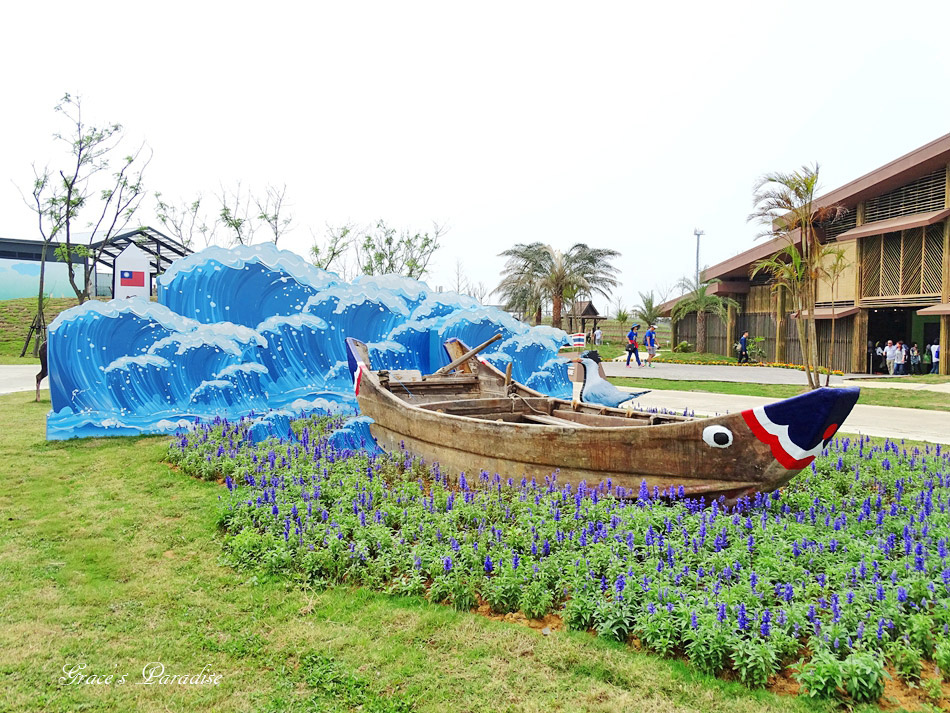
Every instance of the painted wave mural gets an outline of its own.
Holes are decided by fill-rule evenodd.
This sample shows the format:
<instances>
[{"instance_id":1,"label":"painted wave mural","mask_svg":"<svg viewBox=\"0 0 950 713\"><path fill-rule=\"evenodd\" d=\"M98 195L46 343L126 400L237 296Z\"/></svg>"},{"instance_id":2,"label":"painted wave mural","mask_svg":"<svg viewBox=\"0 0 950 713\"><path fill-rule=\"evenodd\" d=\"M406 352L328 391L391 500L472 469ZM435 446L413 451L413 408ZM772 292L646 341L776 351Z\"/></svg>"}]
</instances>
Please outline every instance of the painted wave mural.
<instances>
[{"instance_id":1,"label":"painted wave mural","mask_svg":"<svg viewBox=\"0 0 950 713\"><path fill-rule=\"evenodd\" d=\"M407 368L429 373L448 362L441 343L454 336L473 346L500 332L504 337L486 350L485 358L503 370L511 361L515 379L549 395L570 399L571 390L564 361L557 358L557 350L568 341L565 332L548 327L529 327L497 309L483 306L468 296L433 291L424 283L397 276L359 277L349 282L311 265L296 254L265 244L228 249L211 247L175 262L158 280L158 302L138 298L86 303L61 313L49 328L48 348L52 409L47 418L48 440L95 436L171 433L200 419L252 417L257 438L286 435L290 416L314 412L357 413L343 340L350 335L368 343L374 368Z\"/></svg>"}]
</instances>

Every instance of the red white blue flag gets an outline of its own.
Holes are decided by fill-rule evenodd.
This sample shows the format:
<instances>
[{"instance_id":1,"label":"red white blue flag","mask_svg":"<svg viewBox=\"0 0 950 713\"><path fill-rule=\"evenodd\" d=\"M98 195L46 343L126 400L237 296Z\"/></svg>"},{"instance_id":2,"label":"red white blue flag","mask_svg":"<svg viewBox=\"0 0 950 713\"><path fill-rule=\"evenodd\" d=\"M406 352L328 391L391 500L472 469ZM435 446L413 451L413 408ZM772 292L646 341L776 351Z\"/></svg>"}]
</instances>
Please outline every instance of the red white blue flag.
<instances>
[{"instance_id":1,"label":"red white blue flag","mask_svg":"<svg viewBox=\"0 0 950 713\"><path fill-rule=\"evenodd\" d=\"M122 270L120 273L120 286L125 287L145 287L145 271L132 271Z\"/></svg>"}]
</instances>

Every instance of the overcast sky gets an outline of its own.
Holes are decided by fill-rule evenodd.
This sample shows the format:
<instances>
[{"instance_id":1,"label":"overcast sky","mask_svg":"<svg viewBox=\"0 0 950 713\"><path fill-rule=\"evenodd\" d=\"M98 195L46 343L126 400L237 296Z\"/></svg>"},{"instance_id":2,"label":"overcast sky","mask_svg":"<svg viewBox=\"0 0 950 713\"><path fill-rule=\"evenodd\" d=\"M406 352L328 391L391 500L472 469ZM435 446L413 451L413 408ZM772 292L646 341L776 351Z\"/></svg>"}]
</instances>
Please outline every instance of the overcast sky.
<instances>
[{"instance_id":1,"label":"overcast sky","mask_svg":"<svg viewBox=\"0 0 950 713\"><path fill-rule=\"evenodd\" d=\"M16 186L29 190L32 164L54 160L53 131L66 129L52 109L64 92L80 94L89 120L121 122L131 145L144 140L154 155L145 180L168 199L189 199L238 182L255 190L286 184L297 227L280 245L304 255L326 224L369 223L382 218L395 227L428 230L434 221L450 227L426 281L450 288L459 259L468 278L494 288L504 261L497 254L517 242L543 241L563 250L576 242L617 249L625 305L638 303L637 291L668 287L695 268L695 228L704 229L701 262L710 266L753 246L757 228L746 223L754 180L761 174L819 161L823 187L828 191L950 131L950 2L717 2L644 3L192 2L145 4L122 2L17 2L5 8L0 54L3 70L0 126L0 236L35 238L35 218L23 205ZM150 199L140 220L156 225Z\"/></svg>"}]
</instances>

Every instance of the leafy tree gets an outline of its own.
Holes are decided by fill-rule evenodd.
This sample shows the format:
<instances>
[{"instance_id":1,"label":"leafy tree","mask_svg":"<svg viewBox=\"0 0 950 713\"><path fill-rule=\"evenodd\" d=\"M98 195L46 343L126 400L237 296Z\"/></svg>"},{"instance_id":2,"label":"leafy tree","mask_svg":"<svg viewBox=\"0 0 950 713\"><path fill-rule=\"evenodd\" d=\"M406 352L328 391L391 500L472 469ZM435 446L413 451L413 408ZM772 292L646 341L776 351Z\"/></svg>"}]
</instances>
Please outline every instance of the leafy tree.
<instances>
[{"instance_id":1,"label":"leafy tree","mask_svg":"<svg viewBox=\"0 0 950 713\"><path fill-rule=\"evenodd\" d=\"M419 280L426 274L431 257L440 246L439 239L447 231L441 226L434 224L432 233L413 233L407 229L400 232L386 225L383 220L379 220L373 228L362 230L363 235L355 239L355 250L357 263L361 272L368 275L396 274Z\"/></svg>"},{"instance_id":2,"label":"leafy tree","mask_svg":"<svg viewBox=\"0 0 950 713\"><path fill-rule=\"evenodd\" d=\"M662 303L655 298L653 290L647 293L639 292L641 301L639 306L634 309L634 316L645 324L655 324L661 315L660 304Z\"/></svg>"},{"instance_id":3,"label":"leafy tree","mask_svg":"<svg viewBox=\"0 0 950 713\"><path fill-rule=\"evenodd\" d=\"M81 97L66 93L54 110L62 115L70 127L67 134L55 133L54 138L68 147L68 162L61 170L39 169L34 165L34 181L30 208L38 215L40 235L43 241L37 319L42 320L42 306L47 248L56 239L60 243L56 250L57 258L66 263L69 282L81 304L94 295L94 263L100 260L109 241L129 225L144 196L143 175L150 159L143 156L144 145L118 160L118 169L113 172L111 163L124 138L121 124L90 125L84 118ZM80 227L87 228L82 242L77 242ZM80 223L80 216L89 214L93 217L85 224Z\"/></svg>"},{"instance_id":4,"label":"leafy tree","mask_svg":"<svg viewBox=\"0 0 950 713\"><path fill-rule=\"evenodd\" d=\"M715 279L697 282L694 278L684 277L679 281L678 286L687 293L674 305L671 313L672 321L676 322L693 313L697 314L697 328L696 347L698 352L706 352L706 320L708 314L712 314L725 321L728 307L739 309L739 304L731 298L708 294L710 286L722 281Z\"/></svg>"},{"instance_id":5,"label":"leafy tree","mask_svg":"<svg viewBox=\"0 0 950 713\"><path fill-rule=\"evenodd\" d=\"M496 290L503 296L510 309L528 305L535 306L539 314L542 302L549 300L552 306L552 326L561 328L562 307L565 299L579 293L592 294L596 292L608 298L610 288L616 287L618 283L614 276L619 270L611 264L611 260L619 256L618 252L610 249L592 248L582 243L575 244L565 253L539 242L528 244L517 244L500 255L509 258L502 273L502 279Z\"/></svg>"},{"instance_id":6,"label":"leafy tree","mask_svg":"<svg viewBox=\"0 0 950 713\"><path fill-rule=\"evenodd\" d=\"M836 323L835 306L835 301L838 283L841 276L847 268L848 264L845 253L843 249L826 246L823 251L824 256L827 256L828 260L823 260L823 274L830 284L831 290L831 306L832 310L831 337L828 353L828 370L826 376L825 387L830 384L831 369L835 343L835 327Z\"/></svg>"},{"instance_id":7,"label":"leafy tree","mask_svg":"<svg viewBox=\"0 0 950 713\"><path fill-rule=\"evenodd\" d=\"M310 251L313 264L317 267L329 271L333 265L338 262L343 266L343 258L352 245L355 228L351 223L338 227L328 225L326 227L326 237L321 245L312 233L314 241Z\"/></svg>"},{"instance_id":8,"label":"leafy tree","mask_svg":"<svg viewBox=\"0 0 950 713\"><path fill-rule=\"evenodd\" d=\"M818 185L819 166L815 164L789 173L769 173L762 176L755 185L753 200L754 209L748 220L759 222L765 228L759 237L781 238L787 244L771 257L757 263L753 274L764 270L773 275L774 288L785 290L790 298L794 309L798 311L797 330L809 387L813 389L820 386L819 361L815 309L818 282L824 275L822 264L826 252L817 235L815 224L840 217L846 210L838 205L817 207L813 204Z\"/></svg>"},{"instance_id":9,"label":"leafy tree","mask_svg":"<svg viewBox=\"0 0 950 713\"><path fill-rule=\"evenodd\" d=\"M543 307L546 299L541 282L543 268L541 251L537 248L542 247L540 242L528 245L519 244L500 254L508 258L502 274L502 279L496 288L507 309L521 313L523 317L528 314L533 314L535 326L541 323Z\"/></svg>"}]
</instances>

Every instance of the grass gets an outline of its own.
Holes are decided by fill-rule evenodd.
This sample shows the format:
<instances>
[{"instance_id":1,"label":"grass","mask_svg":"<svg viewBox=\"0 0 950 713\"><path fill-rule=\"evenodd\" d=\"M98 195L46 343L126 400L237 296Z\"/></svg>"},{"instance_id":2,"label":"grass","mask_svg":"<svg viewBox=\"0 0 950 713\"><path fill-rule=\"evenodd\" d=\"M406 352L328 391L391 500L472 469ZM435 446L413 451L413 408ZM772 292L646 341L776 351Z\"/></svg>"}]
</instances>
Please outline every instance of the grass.
<instances>
[{"instance_id":1,"label":"grass","mask_svg":"<svg viewBox=\"0 0 950 713\"><path fill-rule=\"evenodd\" d=\"M49 401L37 404L23 393L0 396L0 606L0 670L4 678L0 706L3 711L252 711L602 711L625 710L688 711L831 711L831 706L776 695L699 675L681 662L667 661L583 634L556 632L548 638L524 627L496 622L413 598L395 597L344 587L313 590L259 576L243 575L219 563L221 533L217 529L217 503L222 486L188 478L161 463L167 439L154 437L45 442L43 427ZM198 674L205 665L222 676L218 686L136 685L147 662L161 662L169 673ZM63 665L85 663L90 674L126 673L126 685L68 685L59 682Z\"/></svg>"},{"instance_id":2,"label":"grass","mask_svg":"<svg viewBox=\"0 0 950 713\"><path fill-rule=\"evenodd\" d=\"M656 378L612 377L608 380L618 386L659 390L669 390L755 396L779 399L787 398L806 392L807 388L799 385L767 384L714 381L693 381ZM858 403L865 405L896 407L944 411L950 411L950 395L931 391L917 391L909 392L898 389L876 389L862 389Z\"/></svg>"},{"instance_id":3,"label":"grass","mask_svg":"<svg viewBox=\"0 0 950 713\"><path fill-rule=\"evenodd\" d=\"M714 353L694 352L665 352L661 354L659 353L654 361L669 363L704 364L737 364L737 358Z\"/></svg>"},{"instance_id":4,"label":"grass","mask_svg":"<svg viewBox=\"0 0 950 713\"><path fill-rule=\"evenodd\" d=\"M911 375L896 377L867 378L862 380L869 381L899 383L941 384L950 383L950 376L943 376L935 374L927 374L923 375Z\"/></svg>"},{"instance_id":5,"label":"grass","mask_svg":"<svg viewBox=\"0 0 950 713\"><path fill-rule=\"evenodd\" d=\"M36 312L36 297L32 298L20 298L0 301L0 364L31 364L38 363L38 359L32 357L32 343L27 356L20 357L21 350ZM74 298L49 298L45 312L47 324L51 323L61 311L78 304L78 300Z\"/></svg>"}]
</instances>

